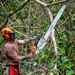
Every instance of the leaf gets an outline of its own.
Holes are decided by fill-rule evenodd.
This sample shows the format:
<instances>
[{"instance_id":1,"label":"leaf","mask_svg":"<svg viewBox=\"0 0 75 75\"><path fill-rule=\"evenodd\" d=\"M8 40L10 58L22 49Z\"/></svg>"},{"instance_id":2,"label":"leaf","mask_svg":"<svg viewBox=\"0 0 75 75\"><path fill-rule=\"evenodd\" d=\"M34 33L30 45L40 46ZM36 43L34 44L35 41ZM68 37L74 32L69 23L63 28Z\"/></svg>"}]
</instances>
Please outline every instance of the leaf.
<instances>
[{"instance_id":1,"label":"leaf","mask_svg":"<svg viewBox=\"0 0 75 75\"><path fill-rule=\"evenodd\" d=\"M65 62L65 63L69 61L69 59L65 58L64 58L63 62Z\"/></svg>"},{"instance_id":2,"label":"leaf","mask_svg":"<svg viewBox=\"0 0 75 75\"><path fill-rule=\"evenodd\" d=\"M41 61L44 62L45 62L45 61L47 57L47 55L42 55L41 57Z\"/></svg>"},{"instance_id":3,"label":"leaf","mask_svg":"<svg viewBox=\"0 0 75 75\"><path fill-rule=\"evenodd\" d=\"M52 62L49 64L49 68L53 68L54 67L54 63Z\"/></svg>"},{"instance_id":4,"label":"leaf","mask_svg":"<svg viewBox=\"0 0 75 75\"><path fill-rule=\"evenodd\" d=\"M48 27L48 23L45 21L41 26L42 29L46 29Z\"/></svg>"},{"instance_id":5,"label":"leaf","mask_svg":"<svg viewBox=\"0 0 75 75\"><path fill-rule=\"evenodd\" d=\"M73 36L73 32L71 31L66 32L68 33L71 38Z\"/></svg>"},{"instance_id":6,"label":"leaf","mask_svg":"<svg viewBox=\"0 0 75 75\"><path fill-rule=\"evenodd\" d=\"M36 64L38 63L34 61L32 62L34 66L38 65Z\"/></svg>"},{"instance_id":7,"label":"leaf","mask_svg":"<svg viewBox=\"0 0 75 75\"><path fill-rule=\"evenodd\" d=\"M66 71L66 75L74 75L74 71L68 70Z\"/></svg>"},{"instance_id":8,"label":"leaf","mask_svg":"<svg viewBox=\"0 0 75 75\"><path fill-rule=\"evenodd\" d=\"M67 63L62 63L62 68L65 68L63 69L67 68Z\"/></svg>"}]
</instances>

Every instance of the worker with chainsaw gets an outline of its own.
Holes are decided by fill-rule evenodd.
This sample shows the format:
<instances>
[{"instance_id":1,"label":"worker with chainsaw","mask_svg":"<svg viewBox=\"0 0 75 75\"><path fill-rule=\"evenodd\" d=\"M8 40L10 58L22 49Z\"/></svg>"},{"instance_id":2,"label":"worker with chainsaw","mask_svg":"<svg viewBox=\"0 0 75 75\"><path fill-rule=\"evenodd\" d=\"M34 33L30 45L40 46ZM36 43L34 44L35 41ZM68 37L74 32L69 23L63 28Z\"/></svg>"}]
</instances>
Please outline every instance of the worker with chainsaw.
<instances>
[{"instance_id":1,"label":"worker with chainsaw","mask_svg":"<svg viewBox=\"0 0 75 75\"><path fill-rule=\"evenodd\" d=\"M28 58L32 58L35 51L33 49L32 52L27 55L23 56L20 56L18 53L18 49L20 44L25 44L29 43L34 40L37 36L31 37L33 38L23 40L19 40L15 39L15 32L13 32L13 30L11 28L7 27L3 28L1 31L2 35L6 41L6 43L4 47L5 51L6 61L6 74L4 75L20 75L19 70L19 62Z\"/></svg>"}]
</instances>

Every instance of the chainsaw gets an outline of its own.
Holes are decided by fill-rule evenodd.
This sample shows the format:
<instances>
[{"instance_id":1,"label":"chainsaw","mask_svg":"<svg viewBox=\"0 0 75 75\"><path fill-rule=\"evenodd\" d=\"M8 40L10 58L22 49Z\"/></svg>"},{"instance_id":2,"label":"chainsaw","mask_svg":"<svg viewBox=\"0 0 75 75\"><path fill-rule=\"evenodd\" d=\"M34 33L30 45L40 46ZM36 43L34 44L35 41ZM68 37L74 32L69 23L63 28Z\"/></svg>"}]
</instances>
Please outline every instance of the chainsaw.
<instances>
[{"instance_id":1,"label":"chainsaw","mask_svg":"<svg viewBox=\"0 0 75 75\"><path fill-rule=\"evenodd\" d=\"M34 39L34 43L30 46L29 51L30 51L34 54L37 49L37 45L40 39L40 37L38 36Z\"/></svg>"},{"instance_id":2,"label":"chainsaw","mask_svg":"<svg viewBox=\"0 0 75 75\"><path fill-rule=\"evenodd\" d=\"M43 49L44 47L47 44L47 41L49 38L51 36L52 30L53 28L55 28L56 25L58 21L62 15L66 7L66 5L63 5L62 7L56 16L54 20L50 26L43 38L39 39L39 37L36 38L34 41L35 41L34 44L31 45L30 48L29 48L32 53L35 53L35 51L38 52L38 50ZM37 50L37 51L36 51Z\"/></svg>"}]
</instances>

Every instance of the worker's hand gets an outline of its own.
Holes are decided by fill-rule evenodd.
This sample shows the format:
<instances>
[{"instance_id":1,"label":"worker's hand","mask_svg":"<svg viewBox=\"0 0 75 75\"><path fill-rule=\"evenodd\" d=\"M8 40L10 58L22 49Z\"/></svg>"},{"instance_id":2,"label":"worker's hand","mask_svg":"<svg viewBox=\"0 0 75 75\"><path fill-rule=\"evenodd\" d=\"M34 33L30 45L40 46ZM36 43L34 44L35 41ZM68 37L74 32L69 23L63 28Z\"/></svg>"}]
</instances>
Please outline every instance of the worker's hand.
<instances>
[{"instance_id":1,"label":"worker's hand","mask_svg":"<svg viewBox=\"0 0 75 75\"><path fill-rule=\"evenodd\" d=\"M37 36L33 36L33 40L37 39Z\"/></svg>"},{"instance_id":2,"label":"worker's hand","mask_svg":"<svg viewBox=\"0 0 75 75\"><path fill-rule=\"evenodd\" d=\"M34 55L32 52L24 56L20 56L19 59L20 57L20 61L23 60L30 58L32 58Z\"/></svg>"},{"instance_id":3,"label":"worker's hand","mask_svg":"<svg viewBox=\"0 0 75 75\"><path fill-rule=\"evenodd\" d=\"M35 36L31 38L30 37L29 42L32 41L38 37L36 36Z\"/></svg>"},{"instance_id":4,"label":"worker's hand","mask_svg":"<svg viewBox=\"0 0 75 75\"><path fill-rule=\"evenodd\" d=\"M29 53L27 56L27 58L32 58L33 57L33 53Z\"/></svg>"}]
</instances>

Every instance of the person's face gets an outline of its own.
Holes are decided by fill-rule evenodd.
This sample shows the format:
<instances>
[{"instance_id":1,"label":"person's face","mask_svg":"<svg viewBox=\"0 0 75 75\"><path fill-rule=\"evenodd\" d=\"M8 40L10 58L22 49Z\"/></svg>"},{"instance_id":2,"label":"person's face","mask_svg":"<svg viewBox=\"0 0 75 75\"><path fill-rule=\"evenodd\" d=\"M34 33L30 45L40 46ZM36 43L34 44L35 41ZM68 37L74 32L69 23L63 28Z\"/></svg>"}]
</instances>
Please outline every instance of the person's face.
<instances>
[{"instance_id":1,"label":"person's face","mask_svg":"<svg viewBox=\"0 0 75 75\"><path fill-rule=\"evenodd\" d=\"M15 31L14 33L10 33L10 34L9 37L10 35L10 40L13 41L15 40Z\"/></svg>"}]
</instances>

